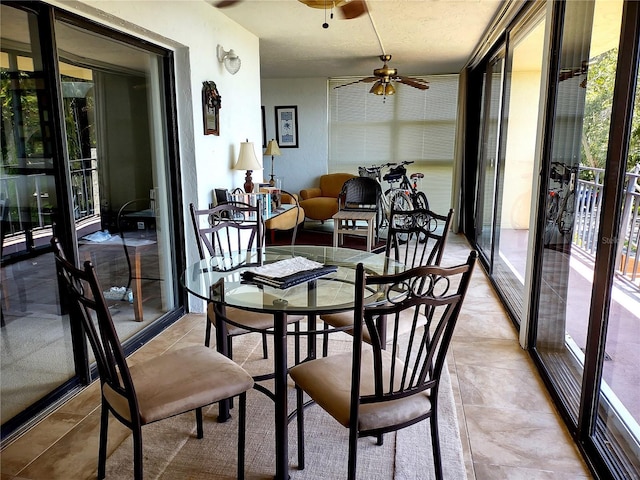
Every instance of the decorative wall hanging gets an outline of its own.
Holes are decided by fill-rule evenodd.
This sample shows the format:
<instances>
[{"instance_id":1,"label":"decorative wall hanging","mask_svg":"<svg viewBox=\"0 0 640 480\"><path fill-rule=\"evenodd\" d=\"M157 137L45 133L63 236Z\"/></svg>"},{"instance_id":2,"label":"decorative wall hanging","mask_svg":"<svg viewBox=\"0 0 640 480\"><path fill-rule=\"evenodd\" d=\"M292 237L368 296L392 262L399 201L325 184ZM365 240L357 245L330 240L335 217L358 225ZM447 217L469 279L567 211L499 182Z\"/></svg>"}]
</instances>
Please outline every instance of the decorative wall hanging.
<instances>
[{"instance_id":1,"label":"decorative wall hanging","mask_svg":"<svg viewBox=\"0 0 640 480\"><path fill-rule=\"evenodd\" d=\"M298 131L297 110L297 106L275 106L275 113L276 140L280 148L298 148Z\"/></svg>"},{"instance_id":2,"label":"decorative wall hanging","mask_svg":"<svg viewBox=\"0 0 640 480\"><path fill-rule=\"evenodd\" d=\"M219 111L221 107L221 97L217 89L215 82L211 81L204 81L202 89L203 115L204 125L204 135L220 135L219 115Z\"/></svg>"}]
</instances>

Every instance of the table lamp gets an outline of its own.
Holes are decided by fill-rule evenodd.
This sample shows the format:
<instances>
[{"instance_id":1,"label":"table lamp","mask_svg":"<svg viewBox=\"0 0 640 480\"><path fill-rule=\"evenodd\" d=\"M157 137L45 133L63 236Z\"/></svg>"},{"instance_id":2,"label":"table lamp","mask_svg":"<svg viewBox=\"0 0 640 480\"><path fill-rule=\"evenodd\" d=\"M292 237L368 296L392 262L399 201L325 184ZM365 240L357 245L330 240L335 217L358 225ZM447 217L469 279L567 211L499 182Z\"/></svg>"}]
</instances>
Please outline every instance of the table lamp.
<instances>
[{"instance_id":1,"label":"table lamp","mask_svg":"<svg viewBox=\"0 0 640 480\"><path fill-rule=\"evenodd\" d=\"M247 138L246 142L241 142L239 155L236 163L233 168L236 170L246 170L244 189L246 193L251 193L254 187L251 174L253 170L262 169L262 166L256 157L253 142L249 142Z\"/></svg>"},{"instance_id":2,"label":"table lamp","mask_svg":"<svg viewBox=\"0 0 640 480\"><path fill-rule=\"evenodd\" d=\"M270 179L269 183L271 187L275 186L274 171L274 156L280 156L281 154L279 147L276 141L273 139L270 140L264 153L264 155L271 155L272 159L271 171L270 175Z\"/></svg>"}]
</instances>

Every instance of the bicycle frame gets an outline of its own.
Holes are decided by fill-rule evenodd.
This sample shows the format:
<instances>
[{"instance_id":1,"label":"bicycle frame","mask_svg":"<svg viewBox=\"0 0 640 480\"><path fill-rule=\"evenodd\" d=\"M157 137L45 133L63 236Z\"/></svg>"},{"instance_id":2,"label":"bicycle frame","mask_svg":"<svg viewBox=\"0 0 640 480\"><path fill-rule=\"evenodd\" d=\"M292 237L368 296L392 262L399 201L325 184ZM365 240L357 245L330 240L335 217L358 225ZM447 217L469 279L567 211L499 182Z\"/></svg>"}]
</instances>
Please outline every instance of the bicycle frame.
<instances>
[{"instance_id":1,"label":"bicycle frame","mask_svg":"<svg viewBox=\"0 0 640 480\"><path fill-rule=\"evenodd\" d=\"M413 184L407 176L405 165L415 163L412 161L403 161L398 167L396 163L387 163L380 165L373 165L369 167L358 167L359 176L367 176L376 180L384 193L381 200L384 215L380 216L381 220L389 221L392 205L398 210L410 210L420 208L428 209L429 205L426 195L417 189L417 180L425 176L421 173L412 174ZM384 179L388 183L389 187L386 191L383 190L382 181ZM382 170L386 168L390 169L388 173L382 176ZM393 185L399 182L398 186Z\"/></svg>"}]
</instances>

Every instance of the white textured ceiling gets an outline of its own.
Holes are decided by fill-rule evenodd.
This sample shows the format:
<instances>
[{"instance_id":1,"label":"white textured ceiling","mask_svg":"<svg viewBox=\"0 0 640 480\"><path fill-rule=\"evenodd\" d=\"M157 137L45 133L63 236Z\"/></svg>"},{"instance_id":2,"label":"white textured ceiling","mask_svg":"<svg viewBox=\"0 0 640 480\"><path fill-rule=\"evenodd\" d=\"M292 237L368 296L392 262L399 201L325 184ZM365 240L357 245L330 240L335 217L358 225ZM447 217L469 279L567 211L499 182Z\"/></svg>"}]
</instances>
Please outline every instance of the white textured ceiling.
<instances>
[{"instance_id":1,"label":"white textured ceiling","mask_svg":"<svg viewBox=\"0 0 640 480\"><path fill-rule=\"evenodd\" d=\"M458 73L469 58L493 17L504 2L499 0L367 0L369 14L355 19L345 20L336 11L332 20L327 16L328 28L324 30L325 10L308 7L296 0L244 0L220 11L260 38L261 76L265 78L366 76L371 75L373 69L382 66L378 56L384 52L393 56L390 66L397 68L400 75ZM207 0L214 9L215 0ZM225 45L226 49L234 47Z\"/></svg>"}]
</instances>

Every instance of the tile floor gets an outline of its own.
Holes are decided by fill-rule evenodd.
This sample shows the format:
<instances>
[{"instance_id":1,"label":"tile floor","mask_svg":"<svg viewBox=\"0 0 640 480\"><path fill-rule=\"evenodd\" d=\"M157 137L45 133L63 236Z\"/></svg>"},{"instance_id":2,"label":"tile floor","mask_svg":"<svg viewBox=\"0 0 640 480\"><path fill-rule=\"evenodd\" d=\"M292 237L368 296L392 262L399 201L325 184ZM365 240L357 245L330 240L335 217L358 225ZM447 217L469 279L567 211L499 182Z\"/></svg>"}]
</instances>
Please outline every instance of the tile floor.
<instances>
[{"instance_id":1,"label":"tile floor","mask_svg":"<svg viewBox=\"0 0 640 480\"><path fill-rule=\"evenodd\" d=\"M585 479L592 478L555 409L529 356L518 344L516 331L499 302L482 270L479 266L475 271L471 287L462 310L450 353L449 364L457 407L468 479ZM83 479L94 478L97 460L99 421L99 386L95 383L56 410L32 429L1 451L0 480L55 479ZM177 343L202 342L204 323L201 315L187 315L131 357L132 362L159 353ZM462 238L451 234L443 265L465 261L469 248ZM110 427L110 449L115 448L128 433L116 421Z\"/></svg>"}]
</instances>

